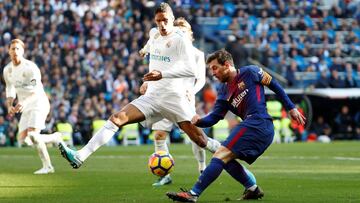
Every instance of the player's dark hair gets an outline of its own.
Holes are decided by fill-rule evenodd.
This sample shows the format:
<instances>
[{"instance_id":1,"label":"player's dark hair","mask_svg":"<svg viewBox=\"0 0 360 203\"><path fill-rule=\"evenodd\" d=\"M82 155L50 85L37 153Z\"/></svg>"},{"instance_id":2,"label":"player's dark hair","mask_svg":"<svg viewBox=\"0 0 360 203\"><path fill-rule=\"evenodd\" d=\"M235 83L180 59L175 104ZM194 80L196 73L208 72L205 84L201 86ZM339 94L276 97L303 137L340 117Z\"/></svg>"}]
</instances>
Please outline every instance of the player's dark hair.
<instances>
[{"instance_id":1,"label":"player's dark hair","mask_svg":"<svg viewBox=\"0 0 360 203\"><path fill-rule=\"evenodd\" d=\"M173 17L173 12L169 4L164 2L162 2L155 10L155 15L158 13L166 13L168 12L172 14Z\"/></svg>"},{"instance_id":2,"label":"player's dark hair","mask_svg":"<svg viewBox=\"0 0 360 203\"><path fill-rule=\"evenodd\" d=\"M207 56L206 64L208 64L212 61L216 59L217 59L219 64L224 65L227 60L233 67L234 65L233 59L231 54L224 49L221 49L212 53Z\"/></svg>"}]
</instances>

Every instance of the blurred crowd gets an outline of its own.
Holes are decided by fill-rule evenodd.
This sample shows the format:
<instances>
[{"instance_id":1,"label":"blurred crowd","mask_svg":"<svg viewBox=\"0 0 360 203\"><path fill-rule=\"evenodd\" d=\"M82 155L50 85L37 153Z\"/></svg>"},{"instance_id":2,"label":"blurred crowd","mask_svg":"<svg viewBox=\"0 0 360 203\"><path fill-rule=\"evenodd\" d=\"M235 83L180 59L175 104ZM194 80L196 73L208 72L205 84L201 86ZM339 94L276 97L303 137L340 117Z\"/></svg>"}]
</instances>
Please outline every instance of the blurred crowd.
<instances>
[{"instance_id":1,"label":"blurred crowd","mask_svg":"<svg viewBox=\"0 0 360 203\"><path fill-rule=\"evenodd\" d=\"M216 48L223 46L226 40L226 46L236 57L238 66L247 64L246 59L249 57L258 61L283 77L287 79L287 85L291 87L304 88L311 86L322 88L330 87L337 88L360 87L360 29L359 25L360 15L360 1L356 0L339 1L329 0L318 1L308 0L301 1L297 0L253 0L249 1L226 1L211 7L208 12L204 9L197 9L195 15L202 24L203 35L206 41L214 42ZM305 84L299 81L306 79ZM326 82L321 83L325 78Z\"/></svg>"},{"instance_id":2,"label":"blurred crowd","mask_svg":"<svg viewBox=\"0 0 360 203\"><path fill-rule=\"evenodd\" d=\"M153 26L153 7L161 1L130 0L41 0L0 0L0 65L2 69L10 61L8 55L8 45L11 39L20 38L26 43L25 57L35 62L41 70L44 87L51 101L51 112L47 120L47 130L52 131L56 129L58 123L69 123L79 138L78 144L85 142L93 135L93 120L107 118L113 113L138 96L142 77L147 71L147 60L139 56L138 52L147 41L149 31ZM359 60L360 54L360 29L359 25L360 13L359 1L354 0L340 1L333 0L329 1L271 0L224 1L210 0L203 1L189 0L167 1L173 6L176 17L184 16L192 25L197 46L207 53L221 47L225 47L234 55L236 66L247 65L249 57L260 62L288 80L288 86L298 86L295 72L314 72L326 78L329 83L311 83L320 87L360 87L356 76L360 70ZM4 81L0 85L0 130L4 128L8 136L7 143L13 146L15 142L17 118L6 117ZM206 85L198 96L198 108L201 113L207 113L216 99L216 82L209 75ZM336 75L333 71L340 72L340 82L334 85L330 76Z\"/></svg>"}]
</instances>

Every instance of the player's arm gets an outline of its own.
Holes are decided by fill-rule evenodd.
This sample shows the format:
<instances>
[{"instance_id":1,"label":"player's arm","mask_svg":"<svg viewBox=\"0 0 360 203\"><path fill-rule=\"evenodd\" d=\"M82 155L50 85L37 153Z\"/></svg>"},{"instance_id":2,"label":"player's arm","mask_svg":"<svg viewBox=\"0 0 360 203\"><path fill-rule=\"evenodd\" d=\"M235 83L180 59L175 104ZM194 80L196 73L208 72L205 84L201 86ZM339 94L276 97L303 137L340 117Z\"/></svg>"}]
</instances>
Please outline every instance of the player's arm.
<instances>
[{"instance_id":1,"label":"player's arm","mask_svg":"<svg viewBox=\"0 0 360 203\"><path fill-rule=\"evenodd\" d=\"M198 70L196 79L194 87L194 94L195 94L201 90L204 86L206 82L206 70L205 57L203 53L201 51L201 55L198 61L197 62L197 68Z\"/></svg>"},{"instance_id":2,"label":"player's arm","mask_svg":"<svg viewBox=\"0 0 360 203\"><path fill-rule=\"evenodd\" d=\"M156 34L160 34L159 33L157 28L152 28L149 32L149 38L147 42L143 48L139 50L139 53L141 57L145 57L146 55L150 53L150 44L152 43L153 39Z\"/></svg>"},{"instance_id":3,"label":"player's arm","mask_svg":"<svg viewBox=\"0 0 360 203\"><path fill-rule=\"evenodd\" d=\"M285 108L289 113L292 119L296 120L299 124L304 125L305 123L305 118L297 109L284 90L281 86L271 75L259 68L258 69L257 74L261 84L266 86L271 90L279 97Z\"/></svg>"},{"instance_id":4,"label":"player's arm","mask_svg":"<svg viewBox=\"0 0 360 203\"><path fill-rule=\"evenodd\" d=\"M148 84L149 83L145 82L140 86L140 90L139 91L141 95L144 95L145 94L147 90Z\"/></svg>"},{"instance_id":5,"label":"player's arm","mask_svg":"<svg viewBox=\"0 0 360 203\"><path fill-rule=\"evenodd\" d=\"M8 68L4 68L3 75L6 87L5 89L6 97L6 105L8 110L8 114L12 116L13 115L16 113L16 110L14 106L13 105L14 101L16 97L16 91L14 85L9 81L8 74Z\"/></svg>"},{"instance_id":6,"label":"player's arm","mask_svg":"<svg viewBox=\"0 0 360 203\"><path fill-rule=\"evenodd\" d=\"M228 111L228 106L227 101L218 99L215 104L212 112L210 113L206 116L202 118L193 118L192 123L199 127L206 128L206 127L210 127L214 125L220 120L224 119L225 116Z\"/></svg>"},{"instance_id":7,"label":"player's arm","mask_svg":"<svg viewBox=\"0 0 360 203\"><path fill-rule=\"evenodd\" d=\"M149 41L147 41L146 45L141 49L139 50L139 54L141 57L145 57L149 52Z\"/></svg>"},{"instance_id":8,"label":"player's arm","mask_svg":"<svg viewBox=\"0 0 360 203\"><path fill-rule=\"evenodd\" d=\"M147 42L143 48L139 50L139 53L141 57L145 57L150 51L150 46L152 38L150 37Z\"/></svg>"}]
</instances>

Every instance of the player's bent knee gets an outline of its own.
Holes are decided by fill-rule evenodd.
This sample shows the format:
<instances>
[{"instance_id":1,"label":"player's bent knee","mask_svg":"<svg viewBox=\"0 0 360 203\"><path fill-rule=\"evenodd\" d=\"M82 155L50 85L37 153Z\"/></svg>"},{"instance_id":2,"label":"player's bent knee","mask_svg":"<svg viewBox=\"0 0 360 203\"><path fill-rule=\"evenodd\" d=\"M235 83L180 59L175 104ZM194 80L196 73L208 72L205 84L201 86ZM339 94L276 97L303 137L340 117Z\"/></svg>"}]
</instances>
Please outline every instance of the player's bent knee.
<instances>
[{"instance_id":1,"label":"player's bent knee","mask_svg":"<svg viewBox=\"0 0 360 203\"><path fill-rule=\"evenodd\" d=\"M155 136L155 140L165 140L168 134L166 131L157 131L159 130L155 131L154 138Z\"/></svg>"},{"instance_id":2,"label":"player's bent knee","mask_svg":"<svg viewBox=\"0 0 360 203\"><path fill-rule=\"evenodd\" d=\"M127 123L128 121L128 117L126 113L127 112L123 112L122 111L112 114L109 120L119 127L120 127Z\"/></svg>"},{"instance_id":3,"label":"player's bent knee","mask_svg":"<svg viewBox=\"0 0 360 203\"><path fill-rule=\"evenodd\" d=\"M225 163L227 163L232 160L236 158L236 155L231 151L227 148L223 146L222 146L214 153L213 157L216 158L220 159Z\"/></svg>"},{"instance_id":4,"label":"player's bent knee","mask_svg":"<svg viewBox=\"0 0 360 203\"><path fill-rule=\"evenodd\" d=\"M33 131L29 131L31 132L28 132L28 136L31 141L32 141L32 143L37 144L41 141L39 139L41 138L37 135L39 134Z\"/></svg>"}]
</instances>

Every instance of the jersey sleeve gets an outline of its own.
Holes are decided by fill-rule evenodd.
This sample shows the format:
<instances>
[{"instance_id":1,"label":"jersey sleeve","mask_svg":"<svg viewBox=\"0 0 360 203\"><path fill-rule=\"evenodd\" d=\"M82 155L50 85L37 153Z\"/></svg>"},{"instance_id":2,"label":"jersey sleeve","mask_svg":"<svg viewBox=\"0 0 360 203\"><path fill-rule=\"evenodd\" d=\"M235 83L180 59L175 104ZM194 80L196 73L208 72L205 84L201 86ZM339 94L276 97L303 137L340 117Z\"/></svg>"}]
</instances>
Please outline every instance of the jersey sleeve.
<instances>
[{"instance_id":1,"label":"jersey sleeve","mask_svg":"<svg viewBox=\"0 0 360 203\"><path fill-rule=\"evenodd\" d=\"M213 109L211 113L199 120L199 121L196 125L196 126L204 128L213 126L214 125L220 120L224 119L225 116L228 111L228 105L226 101L225 100L217 99Z\"/></svg>"},{"instance_id":2,"label":"jersey sleeve","mask_svg":"<svg viewBox=\"0 0 360 203\"><path fill-rule=\"evenodd\" d=\"M195 60L195 55L194 51L193 46L190 40L185 38L186 37L179 37L178 41L177 42L177 54L182 58L178 59L183 61L183 66L181 67L175 68L177 69L166 70L162 72L162 77L165 78L181 78L192 77L196 77L197 73L197 70Z\"/></svg>"},{"instance_id":3,"label":"jersey sleeve","mask_svg":"<svg viewBox=\"0 0 360 203\"><path fill-rule=\"evenodd\" d=\"M220 120L224 119L225 116L229 109L227 101L227 96L226 85L222 84L217 88L217 99L215 103L214 107L211 113L208 114L208 115L201 119L197 125L199 127L209 127L214 125Z\"/></svg>"},{"instance_id":4,"label":"jersey sleeve","mask_svg":"<svg viewBox=\"0 0 360 203\"><path fill-rule=\"evenodd\" d=\"M201 90L205 84L206 82L206 70L205 57L203 52L199 51L197 52L199 53L196 60L197 70L198 68L198 70L196 79L194 87L194 94L195 94Z\"/></svg>"},{"instance_id":5,"label":"jersey sleeve","mask_svg":"<svg viewBox=\"0 0 360 203\"><path fill-rule=\"evenodd\" d=\"M4 68L3 75L6 86L5 90L6 92L6 97L8 98L12 97L10 98L16 98L16 91L15 87L9 80L9 68L8 66Z\"/></svg>"},{"instance_id":6,"label":"jersey sleeve","mask_svg":"<svg viewBox=\"0 0 360 203\"><path fill-rule=\"evenodd\" d=\"M258 82L265 86L268 86L270 83L272 79L272 76L263 70L263 69L256 66L250 66L250 74L251 72L253 79L254 77L255 82Z\"/></svg>"},{"instance_id":7,"label":"jersey sleeve","mask_svg":"<svg viewBox=\"0 0 360 203\"><path fill-rule=\"evenodd\" d=\"M271 90L277 95L284 105L286 110L290 110L294 108L295 108L295 106L290 99L278 82L269 74L261 69L255 66L253 66L253 70L252 73L254 76L256 82L260 82L262 85L266 86Z\"/></svg>"},{"instance_id":8,"label":"jersey sleeve","mask_svg":"<svg viewBox=\"0 0 360 203\"><path fill-rule=\"evenodd\" d=\"M141 49L147 53L151 52L150 51L150 45L156 34L159 34L158 30L156 29L158 28L152 28L149 32L149 38L147 42L143 48Z\"/></svg>"}]
</instances>

